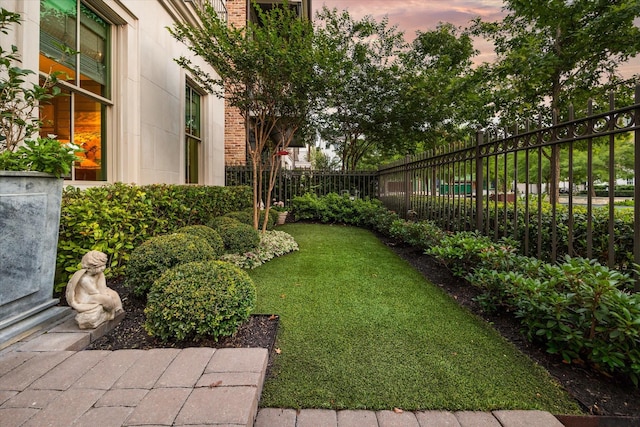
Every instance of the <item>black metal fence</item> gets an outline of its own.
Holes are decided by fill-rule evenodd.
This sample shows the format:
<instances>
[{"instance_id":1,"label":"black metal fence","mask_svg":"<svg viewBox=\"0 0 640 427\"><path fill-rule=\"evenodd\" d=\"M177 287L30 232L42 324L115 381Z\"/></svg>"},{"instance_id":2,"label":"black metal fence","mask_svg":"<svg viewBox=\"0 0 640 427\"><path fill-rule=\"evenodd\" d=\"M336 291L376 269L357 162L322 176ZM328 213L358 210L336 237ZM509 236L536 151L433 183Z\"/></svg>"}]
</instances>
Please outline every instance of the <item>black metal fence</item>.
<instances>
[{"instance_id":1,"label":"black metal fence","mask_svg":"<svg viewBox=\"0 0 640 427\"><path fill-rule=\"evenodd\" d=\"M508 237L518 241L524 254L553 261L566 254L598 260L611 267L629 270L640 258L640 204L625 202L623 197L616 197L615 189L621 181L632 185L634 200L640 200L640 186L635 185L635 177L640 176L640 86L633 105L616 109L613 95L607 112L593 113L591 102L586 117L574 119L572 110L568 112L568 119L560 124L556 118L551 126L534 128L530 122L510 130L499 129L478 133L475 141L405 159L379 169L379 197L387 207L405 216L433 220L448 231L477 230L496 238Z\"/></svg>"},{"instance_id":2,"label":"black metal fence","mask_svg":"<svg viewBox=\"0 0 640 427\"><path fill-rule=\"evenodd\" d=\"M323 196L329 193L345 194L356 198L376 198L378 193L378 183L377 172L350 172L303 170L289 170L281 169L278 173L275 186L272 193L272 201L282 201L287 207L292 198L309 193ZM234 166L226 168L225 185L246 185L251 186L253 181L251 167ZM263 185L262 194L266 194L269 176L269 170L265 170L262 181Z\"/></svg>"}]
</instances>

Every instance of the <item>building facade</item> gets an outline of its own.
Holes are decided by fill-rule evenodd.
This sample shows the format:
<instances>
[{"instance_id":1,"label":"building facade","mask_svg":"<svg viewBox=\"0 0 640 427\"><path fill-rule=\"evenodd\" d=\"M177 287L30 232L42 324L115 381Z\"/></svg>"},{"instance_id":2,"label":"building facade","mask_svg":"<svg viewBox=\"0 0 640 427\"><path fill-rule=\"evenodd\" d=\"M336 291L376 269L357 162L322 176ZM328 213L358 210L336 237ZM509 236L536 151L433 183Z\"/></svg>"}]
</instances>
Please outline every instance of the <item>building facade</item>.
<instances>
[{"instance_id":1,"label":"building facade","mask_svg":"<svg viewBox=\"0 0 640 427\"><path fill-rule=\"evenodd\" d=\"M20 67L40 72L34 75L34 82L45 79L49 73L58 72L59 85L64 94L41 108L42 135L53 134L61 141L71 141L85 150L81 161L76 164L71 175L67 177L68 184L87 186L108 182L224 185L225 145L225 120L224 101L202 90L173 59L185 55L213 75L214 70L197 58L193 57L185 46L170 35L167 28L178 22L198 23L194 9L201 0L0 0L0 7L21 14L23 23L12 27L7 37L3 35L2 46L16 45L22 60ZM224 12L224 2L218 0L213 2Z\"/></svg>"},{"instance_id":2,"label":"building facade","mask_svg":"<svg viewBox=\"0 0 640 427\"><path fill-rule=\"evenodd\" d=\"M243 166L247 164L247 143L248 137L246 124L237 108L226 106L225 113L225 164L229 166ZM257 19L256 15L252 8L251 0L227 0L226 5L229 25L233 25L238 28L246 25L248 21ZM289 0L289 4L296 8L298 15L312 20L311 0ZM282 0L255 0L256 4L260 7L267 9L271 7L275 4L282 3Z\"/></svg>"}]
</instances>

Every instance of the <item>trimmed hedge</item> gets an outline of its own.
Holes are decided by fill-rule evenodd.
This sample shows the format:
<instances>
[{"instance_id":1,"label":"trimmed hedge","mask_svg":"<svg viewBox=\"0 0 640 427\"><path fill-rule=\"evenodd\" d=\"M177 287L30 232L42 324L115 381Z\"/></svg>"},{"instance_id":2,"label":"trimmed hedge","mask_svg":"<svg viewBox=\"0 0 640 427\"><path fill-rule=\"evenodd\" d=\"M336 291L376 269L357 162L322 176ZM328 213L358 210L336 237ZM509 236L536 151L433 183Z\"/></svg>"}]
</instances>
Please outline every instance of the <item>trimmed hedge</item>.
<instances>
[{"instance_id":1,"label":"trimmed hedge","mask_svg":"<svg viewBox=\"0 0 640 427\"><path fill-rule=\"evenodd\" d=\"M90 250L100 250L109 256L108 270L104 273L109 277L121 275L133 249L150 237L171 232L186 225L205 224L215 217L252 206L252 190L248 187L228 187L173 185L157 185L139 186L117 183L83 190L69 186L63 191L56 275L56 291L65 287L70 277L78 268L82 256Z\"/></svg>"},{"instance_id":2,"label":"trimmed hedge","mask_svg":"<svg viewBox=\"0 0 640 427\"><path fill-rule=\"evenodd\" d=\"M232 336L241 324L247 320L256 303L256 288L248 274L232 264L220 261L208 261L183 264L169 270L152 285L145 310L146 319L145 329L150 335L158 337L162 341L211 338L217 341L220 337Z\"/></svg>"}]
</instances>

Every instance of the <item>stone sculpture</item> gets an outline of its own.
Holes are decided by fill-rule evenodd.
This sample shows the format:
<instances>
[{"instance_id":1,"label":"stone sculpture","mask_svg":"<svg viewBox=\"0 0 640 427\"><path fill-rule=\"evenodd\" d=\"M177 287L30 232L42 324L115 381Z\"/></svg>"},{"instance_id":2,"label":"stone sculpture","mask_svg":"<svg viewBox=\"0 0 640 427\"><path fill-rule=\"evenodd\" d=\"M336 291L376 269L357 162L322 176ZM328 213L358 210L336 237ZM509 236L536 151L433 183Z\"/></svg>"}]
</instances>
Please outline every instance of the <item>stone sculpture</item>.
<instances>
[{"instance_id":1,"label":"stone sculpture","mask_svg":"<svg viewBox=\"0 0 640 427\"><path fill-rule=\"evenodd\" d=\"M122 304L118 293L107 287L104 273L108 256L101 251L89 251L82 259L82 269L76 272L70 279L66 288L66 298L69 305L77 311L76 320L80 329L88 329L95 328L106 321L113 320L118 312L122 310Z\"/></svg>"}]
</instances>

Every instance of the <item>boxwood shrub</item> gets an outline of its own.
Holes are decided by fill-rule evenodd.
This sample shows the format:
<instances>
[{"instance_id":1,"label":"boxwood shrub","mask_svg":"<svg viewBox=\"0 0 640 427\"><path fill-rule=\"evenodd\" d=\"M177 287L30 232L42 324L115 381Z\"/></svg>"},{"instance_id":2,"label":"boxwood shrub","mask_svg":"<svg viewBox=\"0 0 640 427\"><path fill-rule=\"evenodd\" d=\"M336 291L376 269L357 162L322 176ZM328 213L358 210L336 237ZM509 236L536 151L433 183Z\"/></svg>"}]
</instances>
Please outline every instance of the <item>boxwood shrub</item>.
<instances>
[{"instance_id":1,"label":"boxwood shrub","mask_svg":"<svg viewBox=\"0 0 640 427\"><path fill-rule=\"evenodd\" d=\"M213 260L218 256L204 238L195 235L181 234L176 234L152 237L134 249L125 270L125 286L130 287L136 296L146 296L153 282L157 279L167 270L175 266L189 262Z\"/></svg>"},{"instance_id":2,"label":"boxwood shrub","mask_svg":"<svg viewBox=\"0 0 640 427\"><path fill-rule=\"evenodd\" d=\"M224 243L218 232L212 228L204 225L190 225L192 226L187 226L177 229L175 233L181 233L185 234L198 236L205 239L214 251L217 257L224 253Z\"/></svg>"},{"instance_id":3,"label":"boxwood shrub","mask_svg":"<svg viewBox=\"0 0 640 427\"><path fill-rule=\"evenodd\" d=\"M232 264L220 261L185 263L169 270L154 282L149 293L145 314L145 331L163 341L181 341L189 339L196 340L207 337L215 340L235 333L240 325L248 319L256 301L256 288L248 274Z\"/></svg>"},{"instance_id":4,"label":"boxwood shrub","mask_svg":"<svg viewBox=\"0 0 640 427\"><path fill-rule=\"evenodd\" d=\"M260 242L260 233L251 226L247 224L242 223L235 219L228 217L220 217L210 221L209 225L218 232L224 243L225 249L225 253L234 254L239 254L252 251L256 249Z\"/></svg>"}]
</instances>

